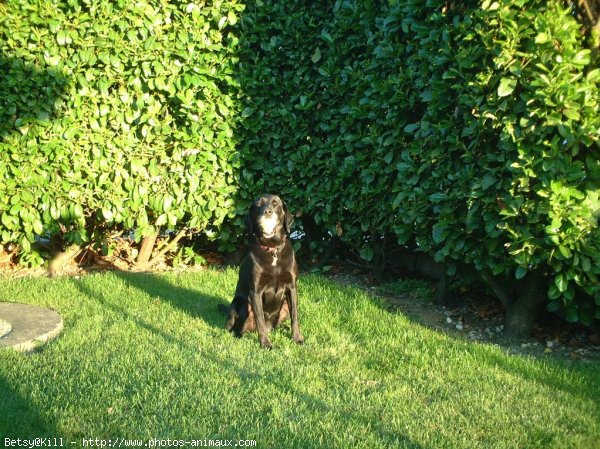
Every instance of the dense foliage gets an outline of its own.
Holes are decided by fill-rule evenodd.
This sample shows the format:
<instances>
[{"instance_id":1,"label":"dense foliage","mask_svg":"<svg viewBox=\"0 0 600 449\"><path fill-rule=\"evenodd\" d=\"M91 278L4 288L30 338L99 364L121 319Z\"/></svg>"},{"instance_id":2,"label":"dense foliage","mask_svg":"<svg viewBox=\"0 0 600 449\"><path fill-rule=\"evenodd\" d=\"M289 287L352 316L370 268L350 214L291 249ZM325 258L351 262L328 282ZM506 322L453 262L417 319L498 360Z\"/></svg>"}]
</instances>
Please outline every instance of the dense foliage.
<instances>
[{"instance_id":1,"label":"dense foliage","mask_svg":"<svg viewBox=\"0 0 600 449\"><path fill-rule=\"evenodd\" d=\"M447 2L428 0L305 2L250 1L186 2L73 1L12 2L0 7L0 179L1 243L17 242L25 260L36 258L35 236L61 235L67 242L103 244L113 230L134 230L137 238L167 229L192 228L219 238L223 248L233 248L243 228L242 215L253 197L262 190L280 193L301 215L296 224L320 229L322 242L333 236L353 247L365 260L382 265L391 243L430 254L453 274L467 266L505 286L509 296L541 276L550 309L564 308L569 319L587 322L600 314L600 244L598 187L600 183L599 113L600 72L576 21L562 2L536 0Z\"/></svg>"},{"instance_id":2,"label":"dense foliage","mask_svg":"<svg viewBox=\"0 0 600 449\"><path fill-rule=\"evenodd\" d=\"M237 1L214 2L209 8L183 2L73 1L64 2L12 2L0 6L0 130L2 137L0 152L0 229L2 242L17 242L28 257L39 257L31 247L36 235L62 235L70 243L103 242L112 230L135 230L137 239L161 229L174 229L181 226L199 229L220 224L232 208L235 143L231 122L236 111L233 97L236 37L229 30L237 21L241 6Z\"/></svg>"},{"instance_id":3,"label":"dense foliage","mask_svg":"<svg viewBox=\"0 0 600 449\"><path fill-rule=\"evenodd\" d=\"M259 3L245 11L240 28L241 87L246 96L242 115L245 182L258 184L251 191L266 189L279 191L320 226L358 248L365 259L381 263L382 246L391 240L433 255L452 274L465 264L505 285L517 281L505 295L516 295L535 273L545 278L550 310L565 306L569 319L587 322L599 311L600 233L598 226L598 186L600 182L598 136L600 128L599 105L600 70L590 64L591 52L583 46L579 25L559 3L534 1L490 2L451 2L406 0L382 7L379 2L338 1L330 8L315 1L309 6L277 2Z\"/></svg>"}]
</instances>

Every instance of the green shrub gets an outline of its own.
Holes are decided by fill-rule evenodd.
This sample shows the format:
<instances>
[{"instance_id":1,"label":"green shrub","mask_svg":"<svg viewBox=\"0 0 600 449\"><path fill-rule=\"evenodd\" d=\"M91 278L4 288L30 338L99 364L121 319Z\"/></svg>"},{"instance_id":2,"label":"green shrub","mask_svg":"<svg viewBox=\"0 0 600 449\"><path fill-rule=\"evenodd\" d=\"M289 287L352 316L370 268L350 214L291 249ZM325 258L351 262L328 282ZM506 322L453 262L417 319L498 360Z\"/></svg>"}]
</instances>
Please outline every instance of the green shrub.
<instances>
[{"instance_id":1,"label":"green shrub","mask_svg":"<svg viewBox=\"0 0 600 449\"><path fill-rule=\"evenodd\" d=\"M247 8L240 25L240 87L245 96L240 123L243 177L251 192L266 189L279 191L303 213L302 221L313 220L330 236L339 236L373 264L381 264L386 242L393 241L435 256L453 274L466 265L476 268L496 289L508 307L540 277L545 278L550 310L565 307L568 319L588 322L600 312L598 203L599 70L590 63L590 51L583 47L579 26L559 2L522 1L490 2L395 1L391 3L337 1L332 7L313 1L309 6L261 1Z\"/></svg>"},{"instance_id":2,"label":"green shrub","mask_svg":"<svg viewBox=\"0 0 600 449\"><path fill-rule=\"evenodd\" d=\"M411 167L428 175L414 185L420 192L417 201L431 213L414 232L421 248L427 248L440 261L452 260L472 264L479 270L527 282L529 273L538 272L548 278L549 309L558 309L559 301L566 307L568 319L589 322L594 314L594 301L579 305L575 301L577 289L595 298L600 306L599 265L600 233L598 229L598 150L600 69L586 69L590 61L590 51L582 47L579 26L557 2L550 2L547 7L531 0L508 2L486 2L472 14L456 15L452 18L452 28L441 26L451 18L430 10L419 18L412 7L396 12L399 21L411 23L406 38L420 47L414 59L407 55L408 64L413 68L409 85L425 87L420 91L413 91L414 98L427 99L421 106L425 113L415 125L415 144L405 153ZM400 202L405 226L417 221L403 213L413 210L411 194L400 193L407 198Z\"/></svg>"},{"instance_id":3,"label":"green shrub","mask_svg":"<svg viewBox=\"0 0 600 449\"><path fill-rule=\"evenodd\" d=\"M17 242L22 252L29 253L37 235L62 235L67 242L79 244L105 239L109 230L135 230L136 239L165 229L218 227L232 208L234 192L235 144L231 123L237 111L233 100L235 81L232 77L237 39L231 31L243 7L238 1L228 0L201 7L188 2L128 2L124 1L12 2L0 6L0 81L3 106L0 117L2 140L0 144L0 232L3 242Z\"/></svg>"}]
</instances>

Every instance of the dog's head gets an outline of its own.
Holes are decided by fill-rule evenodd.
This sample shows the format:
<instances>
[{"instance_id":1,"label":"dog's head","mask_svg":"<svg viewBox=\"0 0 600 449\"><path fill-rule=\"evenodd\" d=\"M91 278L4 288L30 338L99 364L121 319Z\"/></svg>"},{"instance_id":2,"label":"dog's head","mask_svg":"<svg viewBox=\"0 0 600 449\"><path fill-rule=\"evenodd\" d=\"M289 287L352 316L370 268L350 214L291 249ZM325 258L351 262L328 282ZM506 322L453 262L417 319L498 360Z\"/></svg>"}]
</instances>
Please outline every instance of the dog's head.
<instances>
[{"instance_id":1,"label":"dog's head","mask_svg":"<svg viewBox=\"0 0 600 449\"><path fill-rule=\"evenodd\" d=\"M290 227L293 221L293 217L289 212L287 206L278 196L270 194L263 194L252 203L246 218L246 225L250 234L255 234L259 237L263 238L267 238L277 237L282 238L290 231Z\"/></svg>"}]
</instances>

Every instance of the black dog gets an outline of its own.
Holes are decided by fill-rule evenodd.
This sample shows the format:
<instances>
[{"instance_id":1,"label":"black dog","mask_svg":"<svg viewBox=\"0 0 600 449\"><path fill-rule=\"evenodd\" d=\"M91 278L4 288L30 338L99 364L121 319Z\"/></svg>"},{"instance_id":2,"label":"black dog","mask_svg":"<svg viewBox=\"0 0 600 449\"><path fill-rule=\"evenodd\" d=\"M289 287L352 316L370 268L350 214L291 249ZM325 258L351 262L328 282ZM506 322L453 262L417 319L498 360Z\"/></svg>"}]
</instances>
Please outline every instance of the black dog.
<instances>
[{"instance_id":1,"label":"black dog","mask_svg":"<svg viewBox=\"0 0 600 449\"><path fill-rule=\"evenodd\" d=\"M257 330L262 347L271 349L272 345L267 333L289 317L291 318L293 340L297 343L303 343L303 338L299 330L296 280L298 276L298 270L292 246L288 236L293 218L289 212L286 204L277 196L263 193L252 205L246 218L246 223L250 236L248 253L241 264L235 296L228 310L226 329L235 333L238 337L249 331Z\"/></svg>"}]
</instances>

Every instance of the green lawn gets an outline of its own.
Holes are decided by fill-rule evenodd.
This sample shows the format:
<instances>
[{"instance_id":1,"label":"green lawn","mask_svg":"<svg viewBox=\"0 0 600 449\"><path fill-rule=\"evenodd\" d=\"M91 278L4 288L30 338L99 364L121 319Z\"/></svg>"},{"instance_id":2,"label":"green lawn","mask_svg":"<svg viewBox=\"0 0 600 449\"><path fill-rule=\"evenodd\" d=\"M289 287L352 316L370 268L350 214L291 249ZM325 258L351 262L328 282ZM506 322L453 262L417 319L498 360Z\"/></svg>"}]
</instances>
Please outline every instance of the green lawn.
<instances>
[{"instance_id":1,"label":"green lawn","mask_svg":"<svg viewBox=\"0 0 600 449\"><path fill-rule=\"evenodd\" d=\"M257 448L378 448L382 447L441 448L600 448L600 363L567 366L553 360L538 360L505 355L500 348L458 340L423 327L402 314L387 312L382 303L357 289L341 287L317 275L304 275L299 286L301 329L307 341L300 347L291 341L289 328L278 329L271 337L275 350L262 350L254 333L238 340L223 330L224 317L217 312L217 304L228 302L236 284L236 270L213 270L169 275L108 273L75 278L0 279L0 299L49 306L62 314L65 325L62 335L31 356L3 350L0 356L0 447L6 438L63 437L65 447L80 447L82 438L183 439L257 440Z\"/></svg>"}]
</instances>

